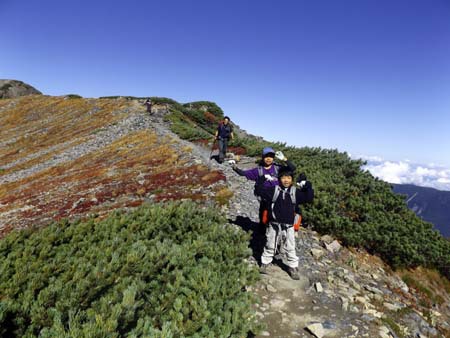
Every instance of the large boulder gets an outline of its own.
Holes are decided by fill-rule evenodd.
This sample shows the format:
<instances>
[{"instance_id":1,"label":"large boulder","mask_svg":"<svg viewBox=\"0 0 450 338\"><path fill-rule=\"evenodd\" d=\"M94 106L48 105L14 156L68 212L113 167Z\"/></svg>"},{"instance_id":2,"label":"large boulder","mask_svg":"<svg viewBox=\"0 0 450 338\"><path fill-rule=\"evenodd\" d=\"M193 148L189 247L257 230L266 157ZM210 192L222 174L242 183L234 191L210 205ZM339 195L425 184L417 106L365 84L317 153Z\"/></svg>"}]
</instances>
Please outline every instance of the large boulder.
<instances>
[{"instance_id":1,"label":"large boulder","mask_svg":"<svg viewBox=\"0 0 450 338\"><path fill-rule=\"evenodd\" d=\"M13 98L21 96L29 95L42 94L41 92L37 90L33 87L21 81L16 80L0 79L0 99L7 98Z\"/></svg>"}]
</instances>

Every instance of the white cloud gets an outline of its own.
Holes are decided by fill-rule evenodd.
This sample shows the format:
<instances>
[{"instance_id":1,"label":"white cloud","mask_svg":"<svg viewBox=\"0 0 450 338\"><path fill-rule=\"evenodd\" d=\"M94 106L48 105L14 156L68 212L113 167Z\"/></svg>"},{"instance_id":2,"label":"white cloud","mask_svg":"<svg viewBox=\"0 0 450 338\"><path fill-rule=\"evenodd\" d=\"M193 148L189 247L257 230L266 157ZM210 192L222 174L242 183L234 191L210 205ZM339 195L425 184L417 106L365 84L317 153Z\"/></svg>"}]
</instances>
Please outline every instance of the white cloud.
<instances>
[{"instance_id":1,"label":"white cloud","mask_svg":"<svg viewBox=\"0 0 450 338\"><path fill-rule=\"evenodd\" d=\"M390 183L401 184L413 184L421 186L431 187L442 190L450 190L450 169L434 164L430 165L416 164L406 160L400 161L385 161L376 156L361 156L362 159L366 159L368 163L363 169L369 170L373 175L381 179Z\"/></svg>"},{"instance_id":2,"label":"white cloud","mask_svg":"<svg viewBox=\"0 0 450 338\"><path fill-rule=\"evenodd\" d=\"M415 173L420 176L435 176L437 175L437 171L435 169L431 169L420 166L416 168Z\"/></svg>"},{"instance_id":3,"label":"white cloud","mask_svg":"<svg viewBox=\"0 0 450 338\"><path fill-rule=\"evenodd\" d=\"M380 162L384 161L384 159L378 156L369 156L363 155L354 157L351 155L349 156L355 159L361 159L366 161L375 162Z\"/></svg>"},{"instance_id":4,"label":"white cloud","mask_svg":"<svg viewBox=\"0 0 450 338\"><path fill-rule=\"evenodd\" d=\"M400 162L393 162L387 161L380 164L370 165L369 163L366 167L373 175L391 183L405 183L404 178L408 173L410 171L410 167L408 163Z\"/></svg>"},{"instance_id":5,"label":"white cloud","mask_svg":"<svg viewBox=\"0 0 450 338\"><path fill-rule=\"evenodd\" d=\"M450 170L442 170L438 172L438 176L441 178L450 178Z\"/></svg>"}]
</instances>

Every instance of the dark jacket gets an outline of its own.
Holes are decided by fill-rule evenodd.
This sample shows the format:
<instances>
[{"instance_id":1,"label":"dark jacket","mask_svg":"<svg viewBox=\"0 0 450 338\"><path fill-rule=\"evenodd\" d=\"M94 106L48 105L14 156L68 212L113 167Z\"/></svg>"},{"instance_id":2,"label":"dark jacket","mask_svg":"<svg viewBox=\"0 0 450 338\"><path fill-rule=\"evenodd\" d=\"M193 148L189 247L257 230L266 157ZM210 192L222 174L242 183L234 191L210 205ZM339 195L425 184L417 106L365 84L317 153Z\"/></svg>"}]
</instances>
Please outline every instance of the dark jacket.
<instances>
[{"instance_id":1,"label":"dark jacket","mask_svg":"<svg viewBox=\"0 0 450 338\"><path fill-rule=\"evenodd\" d=\"M231 135L232 131L233 133L233 129L232 127L229 123L226 125L222 123L220 123L217 130L218 132L218 137L224 139L230 139Z\"/></svg>"},{"instance_id":2,"label":"dark jacket","mask_svg":"<svg viewBox=\"0 0 450 338\"><path fill-rule=\"evenodd\" d=\"M293 224L294 222L294 217L295 207L292 203L290 193L291 187L285 188L280 185L281 191L272 208L272 201L276 187L270 187L268 188L263 185L261 180L256 186L255 193L270 205L269 213L270 217L269 219L278 223ZM298 204L311 203L314 197L314 191L310 182L308 180L306 184L302 189L296 188L296 203Z\"/></svg>"}]
</instances>

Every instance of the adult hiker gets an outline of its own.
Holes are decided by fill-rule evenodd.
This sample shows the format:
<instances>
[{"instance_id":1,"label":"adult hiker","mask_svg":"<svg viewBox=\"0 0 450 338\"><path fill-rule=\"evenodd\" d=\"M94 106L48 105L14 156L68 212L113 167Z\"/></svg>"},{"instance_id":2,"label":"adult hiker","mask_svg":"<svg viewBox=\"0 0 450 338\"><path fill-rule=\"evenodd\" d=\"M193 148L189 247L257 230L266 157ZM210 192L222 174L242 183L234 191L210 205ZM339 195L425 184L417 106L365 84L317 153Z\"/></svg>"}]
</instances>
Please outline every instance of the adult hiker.
<instances>
[{"instance_id":1,"label":"adult hiker","mask_svg":"<svg viewBox=\"0 0 450 338\"><path fill-rule=\"evenodd\" d=\"M216 131L215 135L215 139L218 140L219 148L219 160L218 158L219 163L223 163L224 159L225 158L228 146L228 142L234 138L233 129L230 123L230 118L226 115L223 120L219 125Z\"/></svg>"},{"instance_id":2,"label":"adult hiker","mask_svg":"<svg viewBox=\"0 0 450 338\"><path fill-rule=\"evenodd\" d=\"M268 187L264 186L264 179L260 177L257 180L255 190L256 195L262 197L260 198L270 204L269 213L269 223L266 230L266 243L261 258L261 262L260 273L267 273L268 268L272 261L278 246L280 247L280 252L285 259L284 262L288 267L288 272L292 279L297 280L300 278L298 268L298 264L299 260L295 248L295 238L294 227L296 206L299 204L310 203L314 197L314 192L311 182L307 181L305 174L301 174L299 178L298 188L293 185L293 181L294 175L292 171L286 170L279 171L279 179L280 185L272 187Z\"/></svg>"},{"instance_id":3,"label":"adult hiker","mask_svg":"<svg viewBox=\"0 0 450 338\"><path fill-rule=\"evenodd\" d=\"M152 112L152 102L150 98L149 98L145 101L144 105L145 103L147 110L147 112L151 114Z\"/></svg>"}]
</instances>

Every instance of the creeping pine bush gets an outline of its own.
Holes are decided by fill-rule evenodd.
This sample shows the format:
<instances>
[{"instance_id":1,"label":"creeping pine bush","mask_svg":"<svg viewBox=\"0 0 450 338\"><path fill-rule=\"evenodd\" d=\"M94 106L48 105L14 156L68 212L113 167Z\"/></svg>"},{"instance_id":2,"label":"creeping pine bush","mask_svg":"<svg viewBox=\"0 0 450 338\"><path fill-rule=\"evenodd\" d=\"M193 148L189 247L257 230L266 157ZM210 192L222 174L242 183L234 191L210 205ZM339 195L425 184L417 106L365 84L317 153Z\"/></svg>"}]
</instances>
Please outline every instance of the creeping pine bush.
<instances>
[{"instance_id":1,"label":"creeping pine bush","mask_svg":"<svg viewBox=\"0 0 450 338\"><path fill-rule=\"evenodd\" d=\"M211 337L244 337L257 327L251 308L252 296L243 290L258 279L257 271L246 263L248 236L242 231L226 225L226 220L211 209L202 209L193 202L177 202L143 207L130 213L116 212L106 219L56 223L42 229L13 232L0 241L0 336L15 337Z\"/></svg>"},{"instance_id":2,"label":"creeping pine bush","mask_svg":"<svg viewBox=\"0 0 450 338\"><path fill-rule=\"evenodd\" d=\"M166 116L165 119L166 121L170 122L170 128L173 132L177 134L182 138L191 141L202 139L207 139L212 138L212 134L209 133L202 128L198 126L188 118L182 113L176 110L172 109L171 113Z\"/></svg>"}]
</instances>

